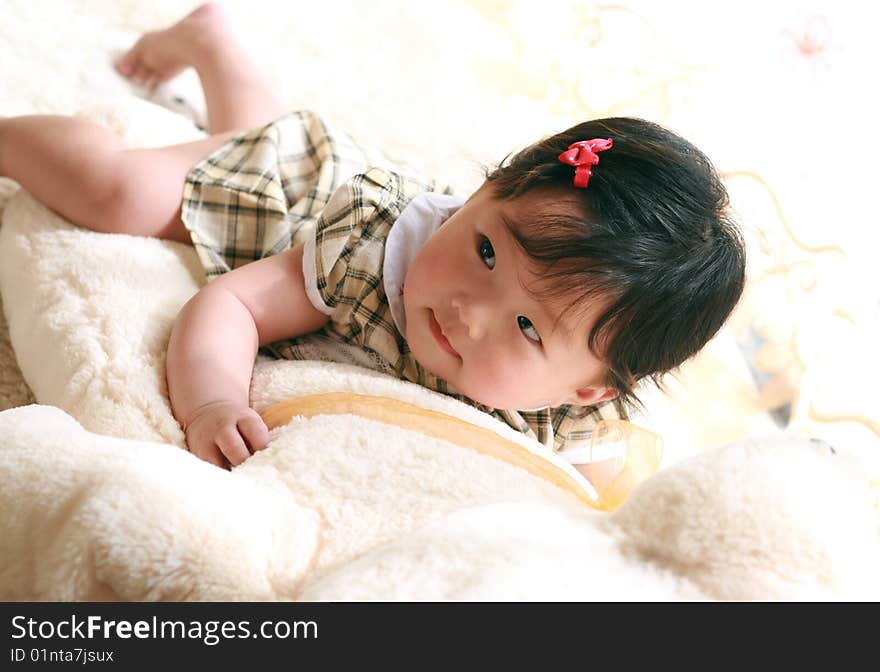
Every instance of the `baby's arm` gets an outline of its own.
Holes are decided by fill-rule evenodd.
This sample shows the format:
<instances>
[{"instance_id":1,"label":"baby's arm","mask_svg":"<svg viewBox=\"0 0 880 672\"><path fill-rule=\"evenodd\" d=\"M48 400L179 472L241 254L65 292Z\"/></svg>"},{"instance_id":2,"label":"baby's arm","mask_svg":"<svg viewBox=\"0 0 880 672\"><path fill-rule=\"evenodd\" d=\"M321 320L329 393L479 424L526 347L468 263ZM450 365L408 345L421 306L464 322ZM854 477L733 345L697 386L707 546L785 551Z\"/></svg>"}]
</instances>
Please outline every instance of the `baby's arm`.
<instances>
[{"instance_id":1,"label":"baby's arm","mask_svg":"<svg viewBox=\"0 0 880 672\"><path fill-rule=\"evenodd\" d=\"M248 264L215 279L194 296L182 309L173 328L168 348L166 365L169 393L173 414L184 428L190 452L221 467L240 465L253 451L263 449L268 441L268 431L260 416L249 407L249 386L258 347L268 343L305 334L321 328L329 318L313 307L306 294L302 269L302 245L286 252Z\"/></svg>"}]
</instances>

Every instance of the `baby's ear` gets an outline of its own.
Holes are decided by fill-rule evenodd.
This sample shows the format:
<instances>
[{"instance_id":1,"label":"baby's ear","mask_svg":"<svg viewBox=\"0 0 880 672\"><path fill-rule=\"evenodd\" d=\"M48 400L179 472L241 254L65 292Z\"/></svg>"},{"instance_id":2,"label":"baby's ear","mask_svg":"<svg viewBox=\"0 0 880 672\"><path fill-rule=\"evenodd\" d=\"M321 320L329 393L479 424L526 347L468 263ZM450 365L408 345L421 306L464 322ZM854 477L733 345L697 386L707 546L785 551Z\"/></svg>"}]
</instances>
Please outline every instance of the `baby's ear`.
<instances>
[{"instance_id":1,"label":"baby's ear","mask_svg":"<svg viewBox=\"0 0 880 672\"><path fill-rule=\"evenodd\" d=\"M585 406L593 406L609 400L615 398L618 394L617 390L607 387L587 387L576 390L572 398L568 403Z\"/></svg>"}]
</instances>

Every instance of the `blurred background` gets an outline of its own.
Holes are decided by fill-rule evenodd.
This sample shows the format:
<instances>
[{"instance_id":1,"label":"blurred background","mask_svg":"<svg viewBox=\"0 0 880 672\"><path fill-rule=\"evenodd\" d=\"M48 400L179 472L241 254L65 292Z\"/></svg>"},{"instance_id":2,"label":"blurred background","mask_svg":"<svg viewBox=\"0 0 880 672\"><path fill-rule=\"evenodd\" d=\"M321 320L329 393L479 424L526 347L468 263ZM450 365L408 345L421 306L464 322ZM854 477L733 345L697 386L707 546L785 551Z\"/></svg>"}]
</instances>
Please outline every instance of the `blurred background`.
<instances>
[{"instance_id":1,"label":"blurred background","mask_svg":"<svg viewBox=\"0 0 880 672\"><path fill-rule=\"evenodd\" d=\"M724 178L749 244L749 288L735 316L707 350L669 380L666 392L645 391L646 413L635 420L664 435L670 460L747 435L779 431L815 436L854 450L880 450L880 395L872 388L880 372L877 350L880 339L880 218L874 206L879 142L873 124L878 117L876 11L870 3L812 1L709 3L683 0L604 2L555 0L445 0L439 3L381 0L253 2L225 1L249 50L290 108L313 108L349 131L357 140L449 182L464 194L479 186L482 167L527 144L587 118L622 115L646 117L681 133L709 155ZM112 72L111 59L143 32L177 20L200 3L177 0L4 0L0 23L0 114L57 113L93 115L109 101L148 106L155 93L134 89ZM0 409L34 401L16 369L3 322L0 338ZM174 84L180 95L197 106L198 88L191 72ZM0 208L15 187L7 181L0 184ZM150 143L149 129L141 129L145 145Z\"/></svg>"}]
</instances>

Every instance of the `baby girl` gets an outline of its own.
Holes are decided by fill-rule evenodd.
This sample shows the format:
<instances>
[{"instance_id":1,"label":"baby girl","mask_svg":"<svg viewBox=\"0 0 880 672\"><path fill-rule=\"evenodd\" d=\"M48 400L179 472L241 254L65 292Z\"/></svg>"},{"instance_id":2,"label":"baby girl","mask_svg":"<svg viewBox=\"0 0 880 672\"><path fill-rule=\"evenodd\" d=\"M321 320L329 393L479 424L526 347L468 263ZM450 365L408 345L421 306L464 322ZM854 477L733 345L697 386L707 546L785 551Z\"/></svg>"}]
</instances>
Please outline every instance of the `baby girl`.
<instances>
[{"instance_id":1,"label":"baby girl","mask_svg":"<svg viewBox=\"0 0 880 672\"><path fill-rule=\"evenodd\" d=\"M285 113L236 41L222 7L209 3L166 30L146 34L115 64L119 73L139 83L153 86L192 66L200 77L208 107L207 137L196 142L154 149L128 149L108 130L79 118L32 115L0 120L0 170L72 223L98 231L158 237L193 245L210 281L183 307L172 331L166 356L170 403L192 453L223 468L238 465L270 440L264 423L249 406L249 386L256 354L261 347L281 357L310 357L307 336L316 333L375 369L461 399L497 417L565 456L583 443L601 418L626 417L641 379L658 380L699 351L727 320L743 290L745 255L740 233L727 214L727 194L709 160L686 140L653 123L627 117L587 121L539 141L500 163L468 199L363 148L310 112Z\"/></svg>"}]
</instances>

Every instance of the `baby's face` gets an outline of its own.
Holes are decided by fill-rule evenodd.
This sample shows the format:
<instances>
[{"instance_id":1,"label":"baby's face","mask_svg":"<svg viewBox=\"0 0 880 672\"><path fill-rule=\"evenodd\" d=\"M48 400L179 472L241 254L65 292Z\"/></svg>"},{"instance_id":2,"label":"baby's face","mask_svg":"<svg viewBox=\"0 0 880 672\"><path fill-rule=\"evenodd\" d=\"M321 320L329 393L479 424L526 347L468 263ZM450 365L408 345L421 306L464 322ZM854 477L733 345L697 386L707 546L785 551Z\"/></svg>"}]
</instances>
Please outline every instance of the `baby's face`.
<instances>
[{"instance_id":1,"label":"baby's face","mask_svg":"<svg viewBox=\"0 0 880 672\"><path fill-rule=\"evenodd\" d=\"M560 315L566 304L550 305L534 298L524 289L538 280L527 264L527 259L503 223L503 217L529 205L530 194L514 200L499 201L485 185L426 242L411 265L405 279L404 292L408 344L417 361L427 370L450 383L457 391L478 402L500 409L519 409L566 404L592 405L613 397L615 393L603 386L605 365L587 349L587 340L599 306L577 319Z\"/></svg>"}]
</instances>

